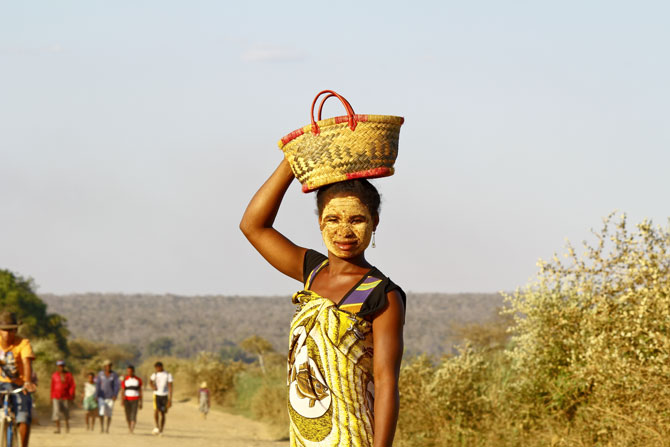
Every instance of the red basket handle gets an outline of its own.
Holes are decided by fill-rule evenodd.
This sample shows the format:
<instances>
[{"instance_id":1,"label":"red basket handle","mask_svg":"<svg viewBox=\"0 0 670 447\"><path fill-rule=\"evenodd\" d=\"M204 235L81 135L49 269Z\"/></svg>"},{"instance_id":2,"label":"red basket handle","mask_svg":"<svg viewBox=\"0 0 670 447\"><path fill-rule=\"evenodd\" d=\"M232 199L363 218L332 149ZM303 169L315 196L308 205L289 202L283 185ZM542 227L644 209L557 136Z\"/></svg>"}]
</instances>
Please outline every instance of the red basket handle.
<instances>
[{"instance_id":1,"label":"red basket handle","mask_svg":"<svg viewBox=\"0 0 670 447\"><path fill-rule=\"evenodd\" d=\"M327 99L336 95L330 93L328 95L323 98L319 106L317 117L317 121L320 121L322 118L322 109Z\"/></svg>"},{"instance_id":2,"label":"red basket handle","mask_svg":"<svg viewBox=\"0 0 670 447\"><path fill-rule=\"evenodd\" d=\"M318 120L321 120L321 113L325 101L331 97L337 97L341 101L347 112L349 126L352 131L355 130L357 123L355 119L355 114L353 109L349 102L342 96L331 90L323 90L314 98L311 109L311 114L312 132L316 135L320 133L320 130L314 118L314 109L318 98L327 92L327 96L324 97L318 109Z\"/></svg>"},{"instance_id":3,"label":"red basket handle","mask_svg":"<svg viewBox=\"0 0 670 447\"><path fill-rule=\"evenodd\" d=\"M329 93L328 95L323 98L319 107L318 111L317 120L321 121L322 113L322 109L327 99L336 96L334 93ZM353 113L353 109L349 102L343 97L339 96L339 100L340 99L344 102L345 108L348 113L350 108L352 113L352 114L356 115Z\"/></svg>"}]
</instances>

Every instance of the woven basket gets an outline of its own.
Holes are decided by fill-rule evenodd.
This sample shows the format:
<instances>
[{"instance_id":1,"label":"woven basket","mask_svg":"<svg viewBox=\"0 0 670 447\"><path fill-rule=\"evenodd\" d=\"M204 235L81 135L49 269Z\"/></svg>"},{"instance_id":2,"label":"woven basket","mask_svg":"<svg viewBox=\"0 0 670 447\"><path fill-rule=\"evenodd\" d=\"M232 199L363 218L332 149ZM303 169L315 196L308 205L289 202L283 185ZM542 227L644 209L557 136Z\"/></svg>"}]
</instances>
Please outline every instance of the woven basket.
<instances>
[{"instance_id":1,"label":"woven basket","mask_svg":"<svg viewBox=\"0 0 670 447\"><path fill-rule=\"evenodd\" d=\"M357 115L347 100L332 90L324 90L315 97L311 109L311 124L290 133L281 139L278 144L283 151L297 179L301 182L303 192L307 193L327 184L359 178L373 178L389 176L395 172L393 166L397 156L399 132L405 118L394 116L372 115ZM321 114L324 102L331 97L337 97L346 109L347 115L321 120ZM314 110L317 100L326 93L318 109L318 121L314 121Z\"/></svg>"}]
</instances>

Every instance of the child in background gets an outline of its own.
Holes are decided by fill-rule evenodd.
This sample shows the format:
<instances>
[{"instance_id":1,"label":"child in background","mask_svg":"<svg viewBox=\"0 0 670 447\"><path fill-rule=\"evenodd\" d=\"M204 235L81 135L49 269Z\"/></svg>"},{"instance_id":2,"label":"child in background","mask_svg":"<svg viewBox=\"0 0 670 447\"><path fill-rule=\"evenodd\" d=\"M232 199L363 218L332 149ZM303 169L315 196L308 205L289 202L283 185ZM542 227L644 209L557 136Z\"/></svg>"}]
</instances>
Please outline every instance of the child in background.
<instances>
[{"instance_id":1,"label":"child in background","mask_svg":"<svg viewBox=\"0 0 670 447\"><path fill-rule=\"evenodd\" d=\"M87 373L87 381L84 385L84 390L82 400L82 406L85 412L86 424L87 430L94 430L95 422L97 416L96 411L97 407L96 392L96 387L94 381L95 374L92 372Z\"/></svg>"},{"instance_id":2,"label":"child in background","mask_svg":"<svg viewBox=\"0 0 670 447\"><path fill-rule=\"evenodd\" d=\"M208 413L210 408L210 392L207 387L207 383L203 381L200 386L199 393L199 410L202 414L203 419L206 419Z\"/></svg>"}]
</instances>

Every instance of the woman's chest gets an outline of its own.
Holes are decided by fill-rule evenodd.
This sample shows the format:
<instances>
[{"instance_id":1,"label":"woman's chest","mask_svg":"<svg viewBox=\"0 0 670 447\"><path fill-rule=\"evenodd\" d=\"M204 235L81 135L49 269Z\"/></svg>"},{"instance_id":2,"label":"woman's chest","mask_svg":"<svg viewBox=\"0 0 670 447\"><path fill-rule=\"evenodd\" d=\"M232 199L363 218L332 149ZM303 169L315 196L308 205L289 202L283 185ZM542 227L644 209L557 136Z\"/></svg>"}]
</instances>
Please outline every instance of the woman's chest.
<instances>
[{"instance_id":1,"label":"woman's chest","mask_svg":"<svg viewBox=\"0 0 670 447\"><path fill-rule=\"evenodd\" d=\"M347 296L363 278L363 275L359 274L355 275L339 275L337 276L328 274L328 271L322 271L314 280L309 288L320 296L328 299L337 305L347 297Z\"/></svg>"}]
</instances>

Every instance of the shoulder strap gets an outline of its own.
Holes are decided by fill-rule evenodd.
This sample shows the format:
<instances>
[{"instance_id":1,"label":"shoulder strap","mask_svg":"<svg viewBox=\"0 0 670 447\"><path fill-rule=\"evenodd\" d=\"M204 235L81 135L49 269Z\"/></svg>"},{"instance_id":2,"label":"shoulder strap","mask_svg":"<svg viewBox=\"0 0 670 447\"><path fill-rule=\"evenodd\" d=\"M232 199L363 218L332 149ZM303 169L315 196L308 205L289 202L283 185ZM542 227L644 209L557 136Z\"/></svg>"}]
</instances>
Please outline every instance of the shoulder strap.
<instances>
[{"instance_id":1,"label":"shoulder strap","mask_svg":"<svg viewBox=\"0 0 670 447\"><path fill-rule=\"evenodd\" d=\"M375 289L375 288L381 284L383 280L373 276L367 276L349 295L345 297L343 301L339 305L339 309L353 313L357 313L361 308L363 304Z\"/></svg>"},{"instance_id":2,"label":"shoulder strap","mask_svg":"<svg viewBox=\"0 0 670 447\"><path fill-rule=\"evenodd\" d=\"M314 268L308 277L306 282L305 283L305 289L309 289L313 281L313 280L321 269L328 263L328 259L326 259Z\"/></svg>"}]
</instances>

